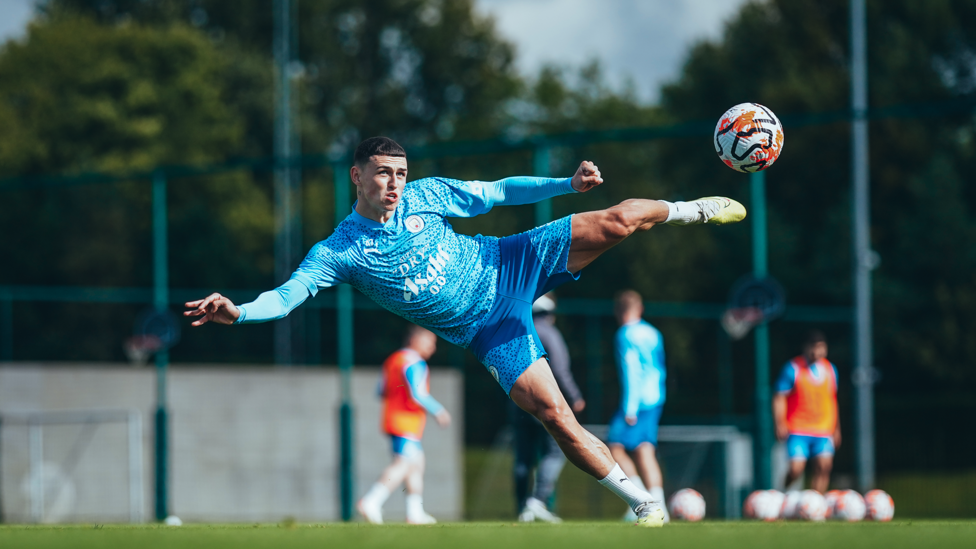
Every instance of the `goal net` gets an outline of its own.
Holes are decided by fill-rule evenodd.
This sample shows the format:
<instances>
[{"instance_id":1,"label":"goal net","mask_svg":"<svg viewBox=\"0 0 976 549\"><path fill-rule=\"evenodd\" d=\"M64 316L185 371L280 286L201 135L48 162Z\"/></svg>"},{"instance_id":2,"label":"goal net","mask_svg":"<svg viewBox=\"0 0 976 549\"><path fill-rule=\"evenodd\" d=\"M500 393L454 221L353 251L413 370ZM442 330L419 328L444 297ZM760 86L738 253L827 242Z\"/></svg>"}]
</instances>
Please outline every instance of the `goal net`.
<instances>
[{"instance_id":1,"label":"goal net","mask_svg":"<svg viewBox=\"0 0 976 549\"><path fill-rule=\"evenodd\" d=\"M681 488L693 488L705 498L708 517L741 518L741 504L753 484L752 437L747 433L743 433L733 426L715 426L711 425L689 426L664 425L659 427L657 457L662 469L665 495L669 496ZM600 439L606 441L607 425L584 425L587 429Z\"/></svg>"},{"instance_id":2,"label":"goal net","mask_svg":"<svg viewBox=\"0 0 976 549\"><path fill-rule=\"evenodd\" d=\"M31 412L0 411L0 520L7 522L53 523L63 522L142 522L145 505L143 478L143 442L141 413L128 410L86 410L82 411Z\"/></svg>"}]
</instances>

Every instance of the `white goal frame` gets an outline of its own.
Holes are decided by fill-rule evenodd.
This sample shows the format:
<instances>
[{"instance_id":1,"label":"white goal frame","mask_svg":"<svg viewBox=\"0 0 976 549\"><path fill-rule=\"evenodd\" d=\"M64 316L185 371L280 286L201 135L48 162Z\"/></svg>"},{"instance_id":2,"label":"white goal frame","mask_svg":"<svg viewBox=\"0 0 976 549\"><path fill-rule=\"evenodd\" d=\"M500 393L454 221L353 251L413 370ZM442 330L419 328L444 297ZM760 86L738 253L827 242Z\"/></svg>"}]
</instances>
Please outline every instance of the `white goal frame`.
<instances>
[{"instance_id":1,"label":"white goal frame","mask_svg":"<svg viewBox=\"0 0 976 549\"><path fill-rule=\"evenodd\" d=\"M44 477L41 473L44 455L43 438L44 427L52 425L82 424L123 423L127 425L128 499L128 513L130 522L139 523L144 520L143 424L142 414L137 410L65 410L61 411L0 411L0 429L9 425L27 426L28 433L30 490L29 488L30 521L37 523L44 522L45 496Z\"/></svg>"},{"instance_id":2,"label":"white goal frame","mask_svg":"<svg viewBox=\"0 0 976 549\"><path fill-rule=\"evenodd\" d=\"M658 431L658 443L700 443L704 444L719 443L724 445L725 486L723 491L725 518L741 518L741 502L740 495L742 491L751 489L753 482L752 436L748 433L744 433L734 426L722 425L661 425ZM602 441L606 441L609 425L601 424L590 424L582 426Z\"/></svg>"}]
</instances>

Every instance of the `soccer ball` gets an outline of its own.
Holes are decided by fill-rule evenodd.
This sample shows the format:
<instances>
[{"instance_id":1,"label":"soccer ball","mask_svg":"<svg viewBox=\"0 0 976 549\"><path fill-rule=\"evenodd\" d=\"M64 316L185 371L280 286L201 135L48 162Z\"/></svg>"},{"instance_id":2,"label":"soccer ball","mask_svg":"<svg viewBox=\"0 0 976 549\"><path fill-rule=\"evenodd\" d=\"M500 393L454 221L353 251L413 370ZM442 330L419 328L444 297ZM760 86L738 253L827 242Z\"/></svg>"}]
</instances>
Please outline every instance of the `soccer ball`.
<instances>
[{"instance_id":1,"label":"soccer ball","mask_svg":"<svg viewBox=\"0 0 976 549\"><path fill-rule=\"evenodd\" d=\"M797 508L801 495L801 491L796 490L792 490L785 493L783 505L780 514L781 518L793 520L797 518Z\"/></svg>"},{"instance_id":2,"label":"soccer ball","mask_svg":"<svg viewBox=\"0 0 976 549\"><path fill-rule=\"evenodd\" d=\"M690 488L686 488L678 491L673 494L668 505L669 510L672 517L693 522L702 520L705 515L706 504L704 499L700 493Z\"/></svg>"},{"instance_id":3,"label":"soccer ball","mask_svg":"<svg viewBox=\"0 0 976 549\"><path fill-rule=\"evenodd\" d=\"M864 498L866 506L866 517L870 520L884 522L890 521L893 517L894 511L894 506L893 499L884 491L875 489L870 491L865 494Z\"/></svg>"},{"instance_id":4,"label":"soccer ball","mask_svg":"<svg viewBox=\"0 0 976 549\"><path fill-rule=\"evenodd\" d=\"M829 491L824 495L827 505L827 518L831 518L834 510L835 505L838 499L840 498L844 491L835 489Z\"/></svg>"},{"instance_id":5,"label":"soccer ball","mask_svg":"<svg viewBox=\"0 0 976 549\"><path fill-rule=\"evenodd\" d=\"M801 493L797 508L797 516L803 520L816 521L821 521L825 520L827 513L827 502L823 495L814 490L805 490Z\"/></svg>"},{"instance_id":6,"label":"soccer ball","mask_svg":"<svg viewBox=\"0 0 976 549\"><path fill-rule=\"evenodd\" d=\"M853 490L843 490L835 500L830 513L830 517L837 520L842 520L852 522L863 520L865 516L866 508L865 502L859 493Z\"/></svg>"},{"instance_id":7,"label":"soccer ball","mask_svg":"<svg viewBox=\"0 0 976 549\"><path fill-rule=\"evenodd\" d=\"M743 103L730 108L719 120L714 131L714 143L716 152L721 160L729 167L739 172L748 173L758 172L772 166L781 153L784 142L784 134L781 122L768 108L756 103Z\"/></svg>"},{"instance_id":8,"label":"soccer ball","mask_svg":"<svg viewBox=\"0 0 976 549\"><path fill-rule=\"evenodd\" d=\"M782 493L775 490L758 490L750 494L747 498L744 504L743 514L747 518L751 518L766 521L772 521L778 519L784 502L785 497Z\"/></svg>"}]
</instances>

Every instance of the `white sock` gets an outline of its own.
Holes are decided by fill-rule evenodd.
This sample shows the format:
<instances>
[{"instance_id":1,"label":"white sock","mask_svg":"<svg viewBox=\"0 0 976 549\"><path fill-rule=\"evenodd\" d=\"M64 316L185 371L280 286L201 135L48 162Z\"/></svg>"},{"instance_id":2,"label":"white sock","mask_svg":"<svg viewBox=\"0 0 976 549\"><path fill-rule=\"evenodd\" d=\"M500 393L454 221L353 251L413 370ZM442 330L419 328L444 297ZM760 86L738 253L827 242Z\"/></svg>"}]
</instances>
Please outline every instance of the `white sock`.
<instances>
[{"instance_id":1,"label":"white sock","mask_svg":"<svg viewBox=\"0 0 976 549\"><path fill-rule=\"evenodd\" d=\"M666 224L685 225L700 223L702 219L701 211L699 206L692 202L670 202L661 200L668 206L669 214L665 222Z\"/></svg>"},{"instance_id":2,"label":"white sock","mask_svg":"<svg viewBox=\"0 0 976 549\"><path fill-rule=\"evenodd\" d=\"M368 492L364 495L362 499L375 504L382 506L390 495L390 491L382 484L378 482L372 485Z\"/></svg>"},{"instance_id":3,"label":"white sock","mask_svg":"<svg viewBox=\"0 0 976 549\"><path fill-rule=\"evenodd\" d=\"M423 506L423 497L419 494L408 494L405 499L406 503L406 513L407 517L415 517L424 515L425 513Z\"/></svg>"},{"instance_id":4,"label":"white sock","mask_svg":"<svg viewBox=\"0 0 976 549\"><path fill-rule=\"evenodd\" d=\"M664 495L663 488L659 486L654 487L650 488L649 492L652 497L655 501L664 501Z\"/></svg>"},{"instance_id":5,"label":"white sock","mask_svg":"<svg viewBox=\"0 0 976 549\"><path fill-rule=\"evenodd\" d=\"M647 489L639 475L638 477L636 474L634 477L629 477L629 478L636 486L642 490L647 491Z\"/></svg>"},{"instance_id":6,"label":"white sock","mask_svg":"<svg viewBox=\"0 0 976 549\"><path fill-rule=\"evenodd\" d=\"M638 487L624 474L617 463L607 476L598 482L609 489L628 504L632 509L636 511L637 507L654 499L648 492Z\"/></svg>"}]
</instances>

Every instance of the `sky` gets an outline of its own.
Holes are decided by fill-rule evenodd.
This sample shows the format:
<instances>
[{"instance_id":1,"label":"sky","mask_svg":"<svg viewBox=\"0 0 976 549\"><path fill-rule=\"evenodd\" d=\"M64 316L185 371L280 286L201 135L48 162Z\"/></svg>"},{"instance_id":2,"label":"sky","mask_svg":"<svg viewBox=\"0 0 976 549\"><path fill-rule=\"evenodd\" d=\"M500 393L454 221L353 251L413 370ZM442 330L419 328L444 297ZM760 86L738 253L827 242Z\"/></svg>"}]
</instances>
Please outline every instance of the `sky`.
<instances>
[{"instance_id":1,"label":"sky","mask_svg":"<svg viewBox=\"0 0 976 549\"><path fill-rule=\"evenodd\" d=\"M634 80L640 98L650 101L657 100L660 85L676 77L679 73L689 47L700 40L720 38L726 20L735 14L747 0L475 0L478 9L495 17L499 32L517 46L517 64L523 73L531 75L546 63L578 66L594 59L599 60L613 86L622 86L628 77Z\"/></svg>"},{"instance_id":2,"label":"sky","mask_svg":"<svg viewBox=\"0 0 976 549\"><path fill-rule=\"evenodd\" d=\"M677 76L689 46L702 39L714 39L720 37L724 23L747 0L475 0L477 9L494 17L500 34L516 45L518 67L523 74L532 75L547 62L568 66L579 66L594 59L599 60L611 85L620 88L629 77L635 83L638 96L647 101L656 101L661 84ZM0 0L0 42L21 36L32 14L33 0Z\"/></svg>"}]
</instances>

